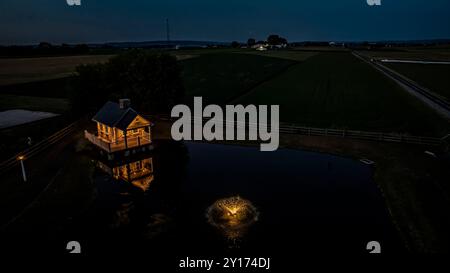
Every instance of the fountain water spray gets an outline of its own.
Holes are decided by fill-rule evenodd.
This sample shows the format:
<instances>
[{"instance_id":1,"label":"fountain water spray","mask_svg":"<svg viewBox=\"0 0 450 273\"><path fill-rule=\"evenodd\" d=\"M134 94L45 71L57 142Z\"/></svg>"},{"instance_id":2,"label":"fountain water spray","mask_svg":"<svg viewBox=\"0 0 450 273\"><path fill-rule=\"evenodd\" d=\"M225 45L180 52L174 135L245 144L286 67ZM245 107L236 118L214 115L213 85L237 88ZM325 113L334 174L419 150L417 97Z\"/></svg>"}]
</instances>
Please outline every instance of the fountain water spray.
<instances>
[{"instance_id":1,"label":"fountain water spray","mask_svg":"<svg viewBox=\"0 0 450 273\"><path fill-rule=\"evenodd\" d=\"M249 227L258 220L259 213L258 212L251 202L238 196L227 198L217 200L216 202L207 209L206 216L209 223L218 229L229 239L234 240L242 238L246 233Z\"/></svg>"}]
</instances>

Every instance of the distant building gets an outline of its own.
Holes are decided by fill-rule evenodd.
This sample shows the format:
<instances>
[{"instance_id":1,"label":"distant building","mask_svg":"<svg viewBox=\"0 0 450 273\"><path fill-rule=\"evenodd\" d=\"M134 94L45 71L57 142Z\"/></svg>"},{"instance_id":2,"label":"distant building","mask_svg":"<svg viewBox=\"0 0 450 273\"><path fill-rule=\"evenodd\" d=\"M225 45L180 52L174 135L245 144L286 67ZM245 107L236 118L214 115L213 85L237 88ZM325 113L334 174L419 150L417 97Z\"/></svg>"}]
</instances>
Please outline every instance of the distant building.
<instances>
[{"instance_id":1,"label":"distant building","mask_svg":"<svg viewBox=\"0 0 450 273\"><path fill-rule=\"evenodd\" d=\"M152 144L151 123L130 107L130 100L126 99L121 99L119 103L107 102L92 119L97 124L97 131L94 135L85 130L85 136L88 140L108 153L114 153L120 151L128 151L132 149L145 148Z\"/></svg>"},{"instance_id":2,"label":"distant building","mask_svg":"<svg viewBox=\"0 0 450 273\"><path fill-rule=\"evenodd\" d=\"M287 44L274 45L270 45L266 43L264 44L257 44L253 46L252 47L252 48L257 50L258 51L263 51L272 50L283 49L287 47Z\"/></svg>"},{"instance_id":3,"label":"distant building","mask_svg":"<svg viewBox=\"0 0 450 273\"><path fill-rule=\"evenodd\" d=\"M252 48L257 50L258 51L266 51L268 50L268 46L265 44L257 44L253 46L252 47Z\"/></svg>"}]
</instances>

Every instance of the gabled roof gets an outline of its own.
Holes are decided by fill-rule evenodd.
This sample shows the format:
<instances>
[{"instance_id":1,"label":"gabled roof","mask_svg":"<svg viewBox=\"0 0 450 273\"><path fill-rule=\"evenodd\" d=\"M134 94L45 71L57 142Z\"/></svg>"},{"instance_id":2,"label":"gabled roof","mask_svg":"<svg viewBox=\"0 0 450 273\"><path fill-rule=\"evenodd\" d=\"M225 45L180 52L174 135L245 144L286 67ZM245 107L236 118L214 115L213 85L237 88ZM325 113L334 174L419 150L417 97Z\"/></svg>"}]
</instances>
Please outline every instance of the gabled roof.
<instances>
[{"instance_id":1,"label":"gabled roof","mask_svg":"<svg viewBox=\"0 0 450 273\"><path fill-rule=\"evenodd\" d=\"M124 109L121 109L118 103L113 103L115 102L108 101L97 113L92 120L101 123L110 127L114 127L118 128L122 130L126 130L130 124L139 114L133 109L129 107Z\"/></svg>"}]
</instances>

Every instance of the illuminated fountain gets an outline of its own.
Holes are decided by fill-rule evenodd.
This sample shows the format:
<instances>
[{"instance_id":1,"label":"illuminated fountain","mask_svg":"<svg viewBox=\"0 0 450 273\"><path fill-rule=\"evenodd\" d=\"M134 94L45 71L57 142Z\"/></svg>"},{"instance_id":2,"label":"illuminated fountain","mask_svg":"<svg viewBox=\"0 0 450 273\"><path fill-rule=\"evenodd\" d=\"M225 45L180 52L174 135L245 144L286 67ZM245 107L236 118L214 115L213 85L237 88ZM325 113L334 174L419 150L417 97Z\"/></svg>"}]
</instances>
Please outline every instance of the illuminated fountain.
<instances>
[{"instance_id":1,"label":"illuminated fountain","mask_svg":"<svg viewBox=\"0 0 450 273\"><path fill-rule=\"evenodd\" d=\"M218 200L207 209L206 215L209 223L217 228L229 239L235 240L244 236L250 226L258 220L258 212L251 202L238 196L232 197Z\"/></svg>"}]
</instances>

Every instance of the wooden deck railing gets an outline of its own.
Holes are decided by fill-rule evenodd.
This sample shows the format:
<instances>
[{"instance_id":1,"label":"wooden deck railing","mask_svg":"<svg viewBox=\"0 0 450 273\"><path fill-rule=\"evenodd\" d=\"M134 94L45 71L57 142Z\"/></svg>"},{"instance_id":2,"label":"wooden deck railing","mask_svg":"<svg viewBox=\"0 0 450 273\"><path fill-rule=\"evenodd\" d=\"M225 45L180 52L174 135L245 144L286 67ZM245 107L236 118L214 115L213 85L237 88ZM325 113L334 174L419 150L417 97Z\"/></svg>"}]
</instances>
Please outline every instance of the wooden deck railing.
<instances>
[{"instance_id":1,"label":"wooden deck railing","mask_svg":"<svg viewBox=\"0 0 450 273\"><path fill-rule=\"evenodd\" d=\"M138 147L145 145L151 144L150 134L146 133L139 136L128 137L126 143L124 138L121 139L115 142L109 142L99 137L98 136L87 131L85 131L85 137L92 143L104 150L110 153L128 149Z\"/></svg>"}]
</instances>

